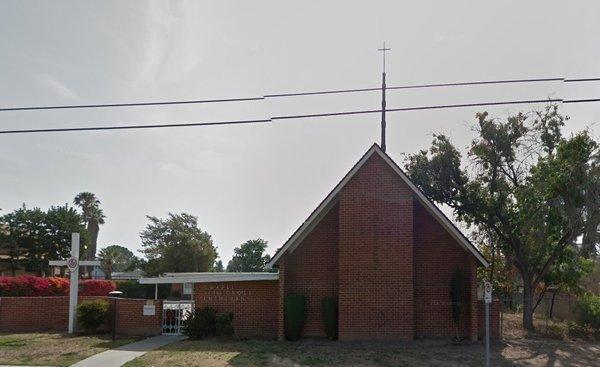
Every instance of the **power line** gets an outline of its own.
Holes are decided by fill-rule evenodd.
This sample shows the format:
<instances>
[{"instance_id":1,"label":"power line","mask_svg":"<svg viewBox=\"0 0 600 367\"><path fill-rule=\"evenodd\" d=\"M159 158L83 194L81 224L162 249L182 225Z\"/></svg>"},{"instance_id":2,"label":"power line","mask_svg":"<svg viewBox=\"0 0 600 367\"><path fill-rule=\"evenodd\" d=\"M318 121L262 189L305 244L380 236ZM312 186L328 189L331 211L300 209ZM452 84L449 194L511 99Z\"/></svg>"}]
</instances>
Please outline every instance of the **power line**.
<instances>
[{"instance_id":1,"label":"power line","mask_svg":"<svg viewBox=\"0 0 600 367\"><path fill-rule=\"evenodd\" d=\"M225 121L209 122L187 123L165 124L128 125L104 126L82 127L53 128L39 129L11 130L1 130L0 134L38 133L59 132L90 131L113 130L144 129L167 128L192 127L207 126L242 124L248 124L270 122L270 119L258 119L254 120L241 120Z\"/></svg>"},{"instance_id":2,"label":"power line","mask_svg":"<svg viewBox=\"0 0 600 367\"><path fill-rule=\"evenodd\" d=\"M283 120L324 117L378 113L382 111L380 108L373 110L359 110L311 114L275 116L267 119L241 120L210 122L167 124L125 125L81 127L54 128L38 129L8 130L0 130L0 134L46 133L53 132L97 131L106 130L150 129L155 128L167 128L192 127L224 125L264 123ZM560 99L542 99L528 100L498 101L475 103L452 104L408 107L401 108L387 109L388 112L398 112L428 110L456 108L492 106L519 104L554 103L573 103L600 102L600 98L594 98L592 99L564 100Z\"/></svg>"},{"instance_id":3,"label":"power line","mask_svg":"<svg viewBox=\"0 0 600 367\"><path fill-rule=\"evenodd\" d=\"M263 100L265 97L245 97L241 98L210 99L202 100L193 100L171 101L148 102L128 103L99 104L77 105L42 106L16 107L4 108L0 108L0 111L17 111L40 110L63 109L97 108L125 107L144 106L169 105L192 104L222 103L225 102L235 102L250 101Z\"/></svg>"},{"instance_id":4,"label":"power line","mask_svg":"<svg viewBox=\"0 0 600 367\"><path fill-rule=\"evenodd\" d=\"M217 103L256 101L272 98L335 94L380 91L381 87L372 88L339 89L329 90L268 94L258 97L247 97L233 98L211 99L187 100L147 102L118 103L104 104L65 105L49 106L29 106L0 108L0 112L15 111L47 110L62 109L112 108L119 107L159 106L164 105L202 104ZM502 84L527 83L552 82L560 81L565 82L583 82L600 81L600 77L594 78L568 79L558 77L556 78L511 79L500 80L459 82L392 86L385 88L398 90L405 89L419 89L424 88L447 87Z\"/></svg>"}]
</instances>

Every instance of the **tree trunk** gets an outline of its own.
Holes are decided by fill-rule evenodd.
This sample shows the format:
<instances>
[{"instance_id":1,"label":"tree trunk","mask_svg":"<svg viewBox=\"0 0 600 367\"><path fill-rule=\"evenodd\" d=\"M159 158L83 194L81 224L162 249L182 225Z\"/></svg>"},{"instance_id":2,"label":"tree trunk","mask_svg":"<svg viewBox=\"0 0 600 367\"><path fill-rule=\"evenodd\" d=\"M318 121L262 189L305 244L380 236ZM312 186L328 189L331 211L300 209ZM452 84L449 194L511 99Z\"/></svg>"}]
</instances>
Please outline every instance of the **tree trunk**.
<instances>
[{"instance_id":1,"label":"tree trunk","mask_svg":"<svg viewBox=\"0 0 600 367\"><path fill-rule=\"evenodd\" d=\"M533 318L533 301L534 293L533 286L531 280L527 277L523 276L523 328L530 331L534 331Z\"/></svg>"},{"instance_id":2,"label":"tree trunk","mask_svg":"<svg viewBox=\"0 0 600 367\"><path fill-rule=\"evenodd\" d=\"M556 295L558 291L558 290L555 289L552 296L550 309L549 312L549 318L552 319L553 317L553 311L555 299Z\"/></svg>"},{"instance_id":3,"label":"tree trunk","mask_svg":"<svg viewBox=\"0 0 600 367\"><path fill-rule=\"evenodd\" d=\"M96 255L97 246L97 242L99 231L99 224L98 222L94 220L90 220L88 223L87 230L90 236L90 248L87 252L87 259L90 260L94 260Z\"/></svg>"}]
</instances>

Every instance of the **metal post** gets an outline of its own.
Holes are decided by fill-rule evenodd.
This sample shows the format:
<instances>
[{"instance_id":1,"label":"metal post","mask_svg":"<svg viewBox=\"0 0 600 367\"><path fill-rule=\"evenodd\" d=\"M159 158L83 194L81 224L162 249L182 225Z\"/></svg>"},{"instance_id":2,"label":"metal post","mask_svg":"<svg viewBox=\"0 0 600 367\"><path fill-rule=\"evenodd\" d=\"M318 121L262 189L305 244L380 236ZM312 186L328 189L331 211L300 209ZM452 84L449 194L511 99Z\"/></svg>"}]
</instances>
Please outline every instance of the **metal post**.
<instances>
[{"instance_id":1,"label":"metal post","mask_svg":"<svg viewBox=\"0 0 600 367\"><path fill-rule=\"evenodd\" d=\"M486 357L485 366L488 367L490 366L490 328L489 313L489 309L490 305L487 301L485 304L485 315L486 335L485 334L486 342Z\"/></svg>"},{"instance_id":2,"label":"metal post","mask_svg":"<svg viewBox=\"0 0 600 367\"><path fill-rule=\"evenodd\" d=\"M155 286L155 300L159 299L158 298L158 283L156 283Z\"/></svg>"},{"instance_id":3,"label":"metal post","mask_svg":"<svg viewBox=\"0 0 600 367\"><path fill-rule=\"evenodd\" d=\"M116 337L116 326L117 308L117 299L115 296L113 299L113 317L112 334L112 338L113 342L115 341Z\"/></svg>"}]
</instances>

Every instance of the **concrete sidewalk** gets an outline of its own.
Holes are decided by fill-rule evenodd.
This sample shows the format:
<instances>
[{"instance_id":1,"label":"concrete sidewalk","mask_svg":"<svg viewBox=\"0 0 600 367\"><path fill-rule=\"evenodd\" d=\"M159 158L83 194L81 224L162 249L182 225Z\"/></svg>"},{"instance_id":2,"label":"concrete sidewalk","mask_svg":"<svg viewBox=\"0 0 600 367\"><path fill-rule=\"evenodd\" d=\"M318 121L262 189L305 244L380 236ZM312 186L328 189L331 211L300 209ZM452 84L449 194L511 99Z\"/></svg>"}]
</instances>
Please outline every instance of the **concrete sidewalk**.
<instances>
[{"instance_id":1,"label":"concrete sidewalk","mask_svg":"<svg viewBox=\"0 0 600 367\"><path fill-rule=\"evenodd\" d=\"M160 335L118 347L114 349L107 350L80 361L72 365L71 367L118 367L150 351L174 342L185 339L185 337L179 336L168 336Z\"/></svg>"}]
</instances>

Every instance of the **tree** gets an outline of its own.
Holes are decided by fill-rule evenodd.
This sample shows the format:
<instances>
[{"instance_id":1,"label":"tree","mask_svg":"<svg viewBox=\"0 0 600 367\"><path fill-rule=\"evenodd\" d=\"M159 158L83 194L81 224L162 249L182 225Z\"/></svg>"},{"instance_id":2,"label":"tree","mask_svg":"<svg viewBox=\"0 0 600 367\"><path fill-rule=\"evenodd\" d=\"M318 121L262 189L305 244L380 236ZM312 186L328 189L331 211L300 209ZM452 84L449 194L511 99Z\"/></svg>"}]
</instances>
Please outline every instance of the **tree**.
<instances>
[{"instance_id":1,"label":"tree","mask_svg":"<svg viewBox=\"0 0 600 367\"><path fill-rule=\"evenodd\" d=\"M134 267L139 264L139 260L128 248L118 245L111 245L99 250L99 256L102 261L102 267L108 279L110 279L112 272L120 272L134 270Z\"/></svg>"},{"instance_id":2,"label":"tree","mask_svg":"<svg viewBox=\"0 0 600 367\"><path fill-rule=\"evenodd\" d=\"M450 206L459 221L494 234L503 253L517 269L523 282L523 327L529 330L533 330L534 292L579 237L597 238L598 227L593 225L600 206L600 176L598 146L586 130L567 138L562 136L561 129L566 119L558 111L557 106L549 105L543 110L528 114L519 113L503 121L488 118L488 113L477 113L476 138L471 142L466 169L461 164L462 156L445 135L435 135L431 147L407 158L406 167L409 177L431 200Z\"/></svg>"},{"instance_id":3,"label":"tree","mask_svg":"<svg viewBox=\"0 0 600 367\"><path fill-rule=\"evenodd\" d=\"M234 255L228 264L227 271L232 272L260 272L265 271L266 265L270 259L269 255L264 255L268 242L259 238L254 240L249 240L238 247L234 249Z\"/></svg>"},{"instance_id":4,"label":"tree","mask_svg":"<svg viewBox=\"0 0 600 367\"><path fill-rule=\"evenodd\" d=\"M99 231L99 226L105 223L105 217L100 206L101 203L93 193L89 192L80 192L74 199L74 204L80 208L84 219L87 223L87 229L90 239L90 246L87 251L86 258L92 260L96 258L97 242Z\"/></svg>"},{"instance_id":5,"label":"tree","mask_svg":"<svg viewBox=\"0 0 600 367\"><path fill-rule=\"evenodd\" d=\"M224 272L224 268L223 264L221 260L217 260L215 263L213 270L215 272Z\"/></svg>"},{"instance_id":6,"label":"tree","mask_svg":"<svg viewBox=\"0 0 600 367\"><path fill-rule=\"evenodd\" d=\"M211 270L218 255L210 235L198 228L197 217L186 213L178 214L170 214L166 220L151 216L146 216L150 222L141 234L143 247L142 251L148 259L144 270L148 274L156 275L166 272L206 272Z\"/></svg>"},{"instance_id":7,"label":"tree","mask_svg":"<svg viewBox=\"0 0 600 367\"><path fill-rule=\"evenodd\" d=\"M72 232L83 232L81 240L85 247L90 241L85 233L85 228L83 224L83 219L74 208L67 206L53 206L45 212L38 208L29 209L25 206L5 215L0 218L3 230L0 236L0 246L6 249L11 262L11 273L15 275L16 270L22 266L27 270L32 271L41 276L46 274L49 260L67 257L70 253L71 237Z\"/></svg>"}]
</instances>

